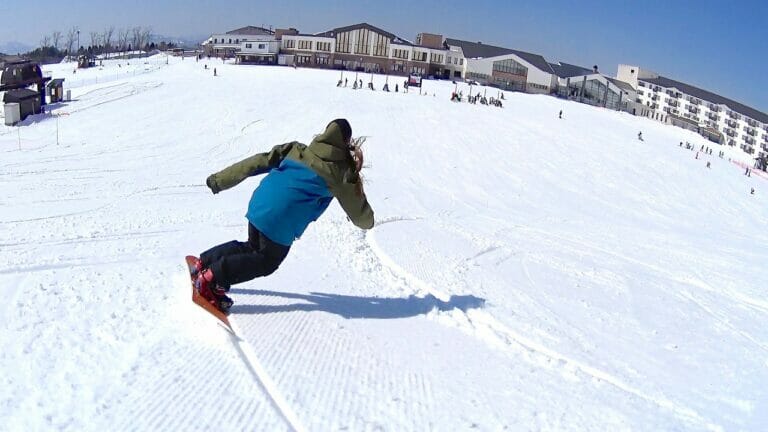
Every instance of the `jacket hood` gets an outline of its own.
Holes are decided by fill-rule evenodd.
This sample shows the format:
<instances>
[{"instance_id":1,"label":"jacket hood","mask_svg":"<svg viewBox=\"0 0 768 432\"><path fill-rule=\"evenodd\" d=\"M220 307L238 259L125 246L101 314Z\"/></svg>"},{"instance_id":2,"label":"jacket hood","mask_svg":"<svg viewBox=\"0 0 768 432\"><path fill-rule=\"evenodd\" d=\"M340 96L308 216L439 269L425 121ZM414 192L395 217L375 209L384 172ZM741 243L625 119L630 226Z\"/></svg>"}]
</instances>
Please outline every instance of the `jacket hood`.
<instances>
[{"instance_id":1,"label":"jacket hood","mask_svg":"<svg viewBox=\"0 0 768 432\"><path fill-rule=\"evenodd\" d=\"M342 130L336 122L330 122L323 133L315 137L308 148L315 154L322 159L327 160L342 160L350 157L348 147L343 136Z\"/></svg>"}]
</instances>

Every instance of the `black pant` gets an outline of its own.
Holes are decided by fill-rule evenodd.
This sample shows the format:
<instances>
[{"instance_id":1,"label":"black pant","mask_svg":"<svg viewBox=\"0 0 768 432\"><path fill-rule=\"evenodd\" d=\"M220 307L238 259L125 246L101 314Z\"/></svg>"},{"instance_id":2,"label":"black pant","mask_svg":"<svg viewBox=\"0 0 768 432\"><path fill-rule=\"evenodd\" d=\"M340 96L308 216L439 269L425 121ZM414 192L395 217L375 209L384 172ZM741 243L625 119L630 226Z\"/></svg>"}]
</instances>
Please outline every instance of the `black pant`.
<instances>
[{"instance_id":1,"label":"black pant","mask_svg":"<svg viewBox=\"0 0 768 432\"><path fill-rule=\"evenodd\" d=\"M249 223L248 228L248 242L231 241L214 247L202 253L200 257L204 268L211 269L216 283L227 288L232 285L251 280L257 277L266 276L276 271L289 252L290 247L273 242L257 229Z\"/></svg>"}]
</instances>

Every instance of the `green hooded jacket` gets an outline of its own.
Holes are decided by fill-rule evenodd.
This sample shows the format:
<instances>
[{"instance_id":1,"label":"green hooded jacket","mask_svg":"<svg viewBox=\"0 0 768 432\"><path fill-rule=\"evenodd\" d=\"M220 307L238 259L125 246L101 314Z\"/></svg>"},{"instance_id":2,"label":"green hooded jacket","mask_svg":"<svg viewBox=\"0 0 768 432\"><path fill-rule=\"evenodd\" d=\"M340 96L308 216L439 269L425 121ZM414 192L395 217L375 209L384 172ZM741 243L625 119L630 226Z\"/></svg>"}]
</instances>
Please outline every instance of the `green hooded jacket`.
<instances>
[{"instance_id":1,"label":"green hooded jacket","mask_svg":"<svg viewBox=\"0 0 768 432\"><path fill-rule=\"evenodd\" d=\"M324 180L333 197L337 199L351 221L361 229L371 229L374 224L374 213L368 202L362 186L362 182L355 168L355 164L339 127L336 123L331 122L323 133L319 135L307 146L297 141L275 146L271 151L254 155L232 165L208 177L206 183L214 194L233 187L249 177L267 173L278 166L286 158L304 164Z\"/></svg>"}]
</instances>

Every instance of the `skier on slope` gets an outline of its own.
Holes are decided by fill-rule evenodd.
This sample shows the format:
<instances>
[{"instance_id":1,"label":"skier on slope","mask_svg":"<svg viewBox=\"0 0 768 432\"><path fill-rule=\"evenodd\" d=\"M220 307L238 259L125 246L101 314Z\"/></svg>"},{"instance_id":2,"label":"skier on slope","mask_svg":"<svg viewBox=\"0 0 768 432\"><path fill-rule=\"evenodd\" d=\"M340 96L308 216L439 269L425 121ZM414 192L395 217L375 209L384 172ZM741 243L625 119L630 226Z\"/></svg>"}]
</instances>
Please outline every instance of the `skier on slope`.
<instances>
[{"instance_id":1,"label":"skier on slope","mask_svg":"<svg viewBox=\"0 0 768 432\"><path fill-rule=\"evenodd\" d=\"M294 240L300 237L310 223L316 220L335 197L352 222L361 229L371 229L374 224L374 214L364 192L360 172L363 162L362 139L353 139L351 127L347 119L337 119L330 122L323 133L315 137L309 146L296 142L279 145L268 152L254 155L208 177L206 183L214 194L233 187L249 177L263 174L267 174L252 194L246 216L248 223L248 242L231 241L212 248L202 253L192 273L195 285L200 294L223 312L227 313L233 302L226 294L230 286L273 273L286 257Z\"/></svg>"}]
</instances>

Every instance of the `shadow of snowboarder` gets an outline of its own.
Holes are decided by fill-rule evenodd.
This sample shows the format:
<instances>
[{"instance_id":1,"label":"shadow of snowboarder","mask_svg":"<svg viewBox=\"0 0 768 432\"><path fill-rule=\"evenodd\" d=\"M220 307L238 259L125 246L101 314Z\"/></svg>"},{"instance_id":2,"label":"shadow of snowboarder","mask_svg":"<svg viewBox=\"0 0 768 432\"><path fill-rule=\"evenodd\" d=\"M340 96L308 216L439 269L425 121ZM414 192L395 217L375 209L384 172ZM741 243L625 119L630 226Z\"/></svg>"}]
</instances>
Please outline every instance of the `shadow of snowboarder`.
<instances>
[{"instance_id":1,"label":"shadow of snowboarder","mask_svg":"<svg viewBox=\"0 0 768 432\"><path fill-rule=\"evenodd\" d=\"M370 297L363 297L313 292L309 294L302 294L260 290L234 289L230 293L241 295L256 295L273 296L303 301L299 303L280 305L235 304L230 311L236 314L260 314L286 312L313 312L317 311L335 314L348 319L392 319L412 317L425 314L433 310L446 311L456 309L466 312L470 309L482 308L486 300L472 295L453 296L447 301L443 301L431 295L420 297L413 295L402 298Z\"/></svg>"}]
</instances>

